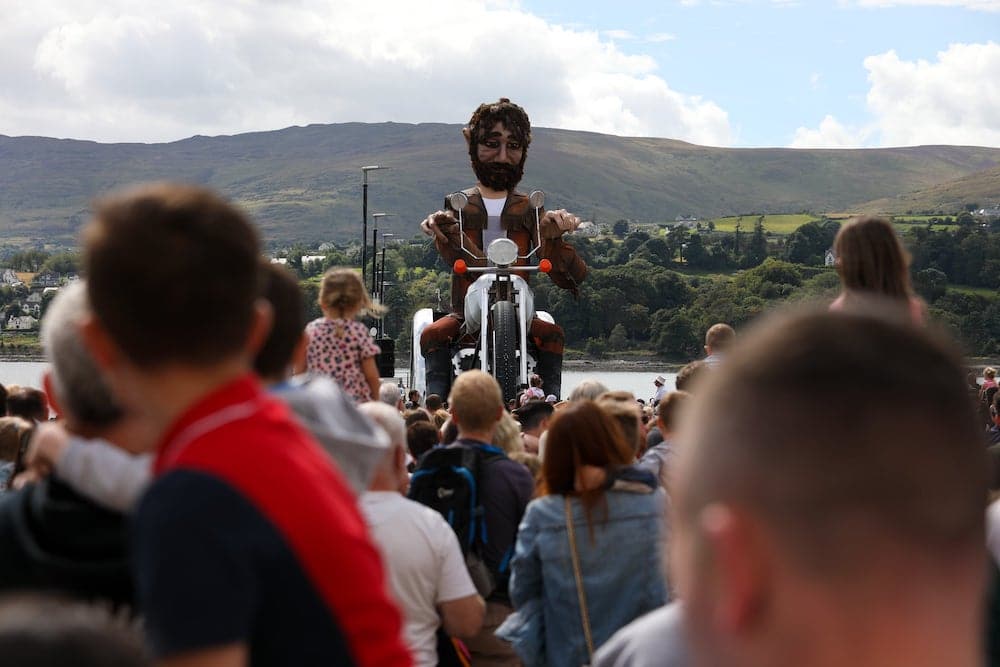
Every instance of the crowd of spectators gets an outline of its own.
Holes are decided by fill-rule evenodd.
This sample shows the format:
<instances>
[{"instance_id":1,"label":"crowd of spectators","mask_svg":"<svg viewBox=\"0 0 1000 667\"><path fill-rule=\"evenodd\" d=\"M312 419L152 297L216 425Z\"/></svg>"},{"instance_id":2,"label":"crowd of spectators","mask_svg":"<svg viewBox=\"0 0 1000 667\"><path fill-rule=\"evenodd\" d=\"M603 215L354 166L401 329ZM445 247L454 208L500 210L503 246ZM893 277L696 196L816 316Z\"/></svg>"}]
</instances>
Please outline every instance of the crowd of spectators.
<instances>
[{"instance_id":1,"label":"crowd of spectators","mask_svg":"<svg viewBox=\"0 0 1000 667\"><path fill-rule=\"evenodd\" d=\"M545 395L536 377L509 403L492 377L476 369L458 375L448 396L428 395L373 378L372 348L352 316L373 307L352 271L331 270L319 295L325 317L306 325L299 286L283 267L262 262L255 230L241 211L201 187L156 184L101 200L83 237L86 280L60 292L45 316L42 336L50 364L43 390L7 386L0 426L0 592L0 658L19 665L555 665L974 665L1000 654L1000 598L986 545L1000 542L1000 507L986 508L1000 486L1000 402L993 367L969 378L951 342L933 330L905 275L906 258L879 218L862 218L843 227L836 246L844 292L829 308L771 315L738 334L725 322L706 329L705 356L679 370L673 388L661 374L650 402L590 378L564 397ZM195 300L210 314L196 321L184 316Z\"/></svg>"}]
</instances>

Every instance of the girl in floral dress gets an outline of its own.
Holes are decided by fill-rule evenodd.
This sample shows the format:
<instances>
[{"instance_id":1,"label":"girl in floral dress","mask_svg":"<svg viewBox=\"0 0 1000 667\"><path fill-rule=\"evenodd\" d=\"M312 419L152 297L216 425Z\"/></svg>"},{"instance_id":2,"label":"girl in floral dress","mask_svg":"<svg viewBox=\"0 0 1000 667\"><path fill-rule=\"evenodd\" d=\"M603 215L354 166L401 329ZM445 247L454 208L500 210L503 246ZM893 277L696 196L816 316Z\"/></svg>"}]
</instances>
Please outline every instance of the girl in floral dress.
<instances>
[{"instance_id":1,"label":"girl in floral dress","mask_svg":"<svg viewBox=\"0 0 1000 667\"><path fill-rule=\"evenodd\" d=\"M336 380L344 391L359 403L373 400L378 394L380 380L375 358L380 352L363 323L355 319L363 311L375 315L382 314L383 308L372 303L357 271L345 268L332 268L324 274L318 301L324 317L312 321L306 327L308 342L306 364L308 373L327 376Z\"/></svg>"}]
</instances>

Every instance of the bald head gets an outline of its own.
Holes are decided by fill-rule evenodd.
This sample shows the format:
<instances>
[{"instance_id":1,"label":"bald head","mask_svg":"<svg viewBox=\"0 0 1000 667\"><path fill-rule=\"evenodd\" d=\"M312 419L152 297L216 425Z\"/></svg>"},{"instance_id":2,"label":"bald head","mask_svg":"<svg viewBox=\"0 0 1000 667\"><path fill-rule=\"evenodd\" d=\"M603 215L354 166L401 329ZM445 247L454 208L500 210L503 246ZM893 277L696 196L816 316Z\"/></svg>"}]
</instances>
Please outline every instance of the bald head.
<instances>
[{"instance_id":1,"label":"bald head","mask_svg":"<svg viewBox=\"0 0 1000 667\"><path fill-rule=\"evenodd\" d=\"M709 377L682 427L679 506L681 521L689 524L708 504L723 503L746 508L767 525L800 564L813 571L847 571L863 567L878 545L890 545L945 561L959 554L975 554L982 547L986 482L985 452L970 411L961 363L951 346L926 333L865 316L823 313L772 319L734 346L727 358L728 373Z\"/></svg>"}]
</instances>

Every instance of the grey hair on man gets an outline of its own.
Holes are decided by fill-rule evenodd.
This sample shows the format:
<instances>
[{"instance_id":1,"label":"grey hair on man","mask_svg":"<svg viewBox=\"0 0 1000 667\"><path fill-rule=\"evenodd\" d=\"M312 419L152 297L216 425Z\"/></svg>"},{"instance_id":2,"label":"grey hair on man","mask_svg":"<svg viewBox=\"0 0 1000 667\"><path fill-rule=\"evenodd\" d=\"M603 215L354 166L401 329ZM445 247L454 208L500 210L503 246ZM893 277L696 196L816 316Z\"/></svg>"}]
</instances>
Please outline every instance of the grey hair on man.
<instances>
[{"instance_id":1,"label":"grey hair on man","mask_svg":"<svg viewBox=\"0 0 1000 667\"><path fill-rule=\"evenodd\" d=\"M400 413L391 406L379 401L372 401L357 405L358 411L377 425L388 436L390 443L376 469L370 486L392 486L401 485L405 480L406 471L405 464L405 454L407 450L406 429L405 422Z\"/></svg>"},{"instance_id":2,"label":"grey hair on man","mask_svg":"<svg viewBox=\"0 0 1000 667\"><path fill-rule=\"evenodd\" d=\"M402 407L402 397L398 387L395 383L387 381L382 383L379 390L378 401L397 408L398 409Z\"/></svg>"},{"instance_id":3,"label":"grey hair on man","mask_svg":"<svg viewBox=\"0 0 1000 667\"><path fill-rule=\"evenodd\" d=\"M82 341L80 326L91 314L85 283L79 280L61 289L50 304L41 322L41 343L51 363L49 387L60 410L83 423L94 426L107 426L117 421L122 415L122 411L102 377Z\"/></svg>"},{"instance_id":4,"label":"grey hair on man","mask_svg":"<svg viewBox=\"0 0 1000 667\"><path fill-rule=\"evenodd\" d=\"M406 449L406 429L405 422L401 415L383 402L371 401L358 405L358 410L383 430L389 438L391 448L400 446Z\"/></svg>"},{"instance_id":5,"label":"grey hair on man","mask_svg":"<svg viewBox=\"0 0 1000 667\"><path fill-rule=\"evenodd\" d=\"M608 387L599 381L594 379L586 379L579 384L571 393L568 400L574 402L584 400L596 400L600 395L609 391Z\"/></svg>"}]
</instances>

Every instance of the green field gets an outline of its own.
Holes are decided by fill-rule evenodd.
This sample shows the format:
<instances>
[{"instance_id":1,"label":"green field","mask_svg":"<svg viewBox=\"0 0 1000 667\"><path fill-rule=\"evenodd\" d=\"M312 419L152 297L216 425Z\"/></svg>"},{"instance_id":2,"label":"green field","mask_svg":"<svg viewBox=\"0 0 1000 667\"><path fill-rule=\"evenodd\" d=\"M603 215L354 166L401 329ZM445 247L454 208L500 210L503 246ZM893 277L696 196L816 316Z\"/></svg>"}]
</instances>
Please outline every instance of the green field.
<instances>
[{"instance_id":1,"label":"green field","mask_svg":"<svg viewBox=\"0 0 1000 667\"><path fill-rule=\"evenodd\" d=\"M894 225L897 229L903 232L907 232L915 228L925 228L927 227L926 223L919 224L917 223L903 223L895 222ZM931 227L934 231L950 230L957 229L958 225L951 225L936 224Z\"/></svg>"},{"instance_id":2,"label":"green field","mask_svg":"<svg viewBox=\"0 0 1000 667\"><path fill-rule=\"evenodd\" d=\"M949 284L947 288L966 294L981 296L992 299L998 298L998 291L994 289L986 287L975 287L963 285Z\"/></svg>"},{"instance_id":3,"label":"green field","mask_svg":"<svg viewBox=\"0 0 1000 667\"><path fill-rule=\"evenodd\" d=\"M764 229L768 232L783 235L789 234L802 225L820 219L816 216L809 214L775 214L771 215L764 215ZM752 232L759 216L733 216L720 218L713 220L716 231L735 232L737 223L739 223L741 232Z\"/></svg>"},{"instance_id":4,"label":"green field","mask_svg":"<svg viewBox=\"0 0 1000 667\"><path fill-rule=\"evenodd\" d=\"M822 219L817 216L809 214L771 214L764 216L764 227L767 232L778 235L788 235L802 225ZM738 221L741 226L741 232L752 232L759 216L749 215L745 216L733 216L718 218L712 221L717 231L734 233ZM907 232L916 227L925 228L930 218L943 216L929 216L910 215L894 217L894 226L901 232ZM951 230L956 229L957 225L934 224L933 229L938 231L946 229ZM838 220L843 224L849 218L838 216Z\"/></svg>"}]
</instances>

